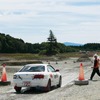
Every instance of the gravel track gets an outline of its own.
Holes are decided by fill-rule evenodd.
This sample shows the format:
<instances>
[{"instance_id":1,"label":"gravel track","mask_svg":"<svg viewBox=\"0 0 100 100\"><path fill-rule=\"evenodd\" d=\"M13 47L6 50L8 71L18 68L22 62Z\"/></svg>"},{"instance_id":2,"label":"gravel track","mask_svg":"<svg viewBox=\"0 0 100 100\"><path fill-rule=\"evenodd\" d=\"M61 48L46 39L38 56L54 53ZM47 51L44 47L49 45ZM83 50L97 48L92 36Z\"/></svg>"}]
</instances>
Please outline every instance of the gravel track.
<instances>
[{"instance_id":1,"label":"gravel track","mask_svg":"<svg viewBox=\"0 0 100 100\"><path fill-rule=\"evenodd\" d=\"M7 66L6 65L8 73L7 71L8 80L11 81L11 85L5 86L0 86L0 100L75 100L73 99L80 100L100 100L100 94L99 96L100 90L100 79L96 74L94 78L96 80L92 81L89 81L89 85L81 86L76 85L74 84L74 80L77 79L77 78L79 74L79 70L80 64L79 62L75 63L73 63L74 59L71 59L67 60L67 64L66 61L59 61L57 65L56 62L50 62L50 64L54 66L56 69L60 69L60 73L62 74L62 87L60 88L54 88L49 92L45 92L47 93L38 90L27 88L29 89L24 88L20 94L17 94L13 88L13 80L12 82L14 72L15 72L20 68L23 66ZM85 78L88 79L89 79L91 73L91 69L92 63L90 62L83 62L83 65L85 74ZM47 63L49 62L45 62L43 63Z\"/></svg>"}]
</instances>

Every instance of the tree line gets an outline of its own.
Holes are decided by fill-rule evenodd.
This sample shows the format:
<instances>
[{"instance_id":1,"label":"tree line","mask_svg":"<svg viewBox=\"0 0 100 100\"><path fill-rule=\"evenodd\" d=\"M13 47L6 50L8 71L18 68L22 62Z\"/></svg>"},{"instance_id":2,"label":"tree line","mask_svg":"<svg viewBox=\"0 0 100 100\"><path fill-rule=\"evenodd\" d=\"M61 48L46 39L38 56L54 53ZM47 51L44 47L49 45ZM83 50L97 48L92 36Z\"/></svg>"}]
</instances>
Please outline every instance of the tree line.
<instances>
[{"instance_id":1,"label":"tree line","mask_svg":"<svg viewBox=\"0 0 100 100\"><path fill-rule=\"evenodd\" d=\"M48 39L47 37L47 42L37 43L31 44L33 43L27 43L26 41L26 43L21 39L15 38L11 36L8 33L7 35L3 33L0 33L0 53L29 53L40 54L49 55L53 55L59 53L73 52L77 52L81 50L89 51L100 50L100 43L88 43L82 46L66 46L62 43L58 43L56 38L53 33L51 29L50 32Z\"/></svg>"}]
</instances>

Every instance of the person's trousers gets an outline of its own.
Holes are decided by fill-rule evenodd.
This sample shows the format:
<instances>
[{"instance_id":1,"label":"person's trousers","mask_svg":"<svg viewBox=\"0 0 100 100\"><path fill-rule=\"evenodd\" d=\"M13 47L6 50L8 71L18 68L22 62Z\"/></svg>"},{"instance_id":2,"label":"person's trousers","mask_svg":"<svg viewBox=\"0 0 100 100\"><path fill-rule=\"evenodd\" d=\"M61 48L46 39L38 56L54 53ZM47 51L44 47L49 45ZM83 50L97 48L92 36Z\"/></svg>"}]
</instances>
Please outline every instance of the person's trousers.
<instances>
[{"instance_id":1,"label":"person's trousers","mask_svg":"<svg viewBox=\"0 0 100 100\"><path fill-rule=\"evenodd\" d=\"M96 72L100 77L100 75L99 68L93 68L93 69L90 79L92 80Z\"/></svg>"}]
</instances>

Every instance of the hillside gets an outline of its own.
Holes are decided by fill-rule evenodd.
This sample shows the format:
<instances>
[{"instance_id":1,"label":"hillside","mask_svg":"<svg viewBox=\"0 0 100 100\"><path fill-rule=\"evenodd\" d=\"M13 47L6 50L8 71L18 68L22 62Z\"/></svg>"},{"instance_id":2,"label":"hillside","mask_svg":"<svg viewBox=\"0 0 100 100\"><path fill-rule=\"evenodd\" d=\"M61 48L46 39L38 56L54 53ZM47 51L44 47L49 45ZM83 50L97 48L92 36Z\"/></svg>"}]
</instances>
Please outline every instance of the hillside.
<instances>
[{"instance_id":1,"label":"hillside","mask_svg":"<svg viewBox=\"0 0 100 100\"><path fill-rule=\"evenodd\" d=\"M70 52L70 50L72 51L76 51L76 50L70 47L66 47L64 44L60 43L52 43L52 49L51 47L51 43L49 42L42 42L41 44L37 43L34 44L30 43L25 43L24 40L12 37L13 36L7 35L0 33L0 53L27 53L42 54L49 54L50 56L50 53L54 54L59 53ZM51 50L52 50L52 52L48 52Z\"/></svg>"},{"instance_id":2,"label":"hillside","mask_svg":"<svg viewBox=\"0 0 100 100\"><path fill-rule=\"evenodd\" d=\"M64 44L62 43L54 42L56 43L52 42L42 42L41 44L37 43L34 44L30 43L25 43L24 40L12 37L13 36L7 35L0 33L0 53L31 53L45 55L43 54L47 55L51 55L52 53L52 55L61 53L72 52L79 52L80 50L83 51L100 51L100 43L88 43L83 45L81 44L72 43L66 42L68 43L64 42Z\"/></svg>"},{"instance_id":3,"label":"hillside","mask_svg":"<svg viewBox=\"0 0 100 100\"><path fill-rule=\"evenodd\" d=\"M82 46L83 44L76 43L68 42L64 42L64 45L69 46Z\"/></svg>"},{"instance_id":4,"label":"hillside","mask_svg":"<svg viewBox=\"0 0 100 100\"><path fill-rule=\"evenodd\" d=\"M15 38L9 35L7 35L0 33L0 53L27 53L25 52L30 53L34 53L32 52L36 53L37 52L36 49L35 45L37 44L32 45L34 44L29 43L25 43L22 39ZM36 45L39 46L39 44ZM34 46L34 49L33 47Z\"/></svg>"}]
</instances>

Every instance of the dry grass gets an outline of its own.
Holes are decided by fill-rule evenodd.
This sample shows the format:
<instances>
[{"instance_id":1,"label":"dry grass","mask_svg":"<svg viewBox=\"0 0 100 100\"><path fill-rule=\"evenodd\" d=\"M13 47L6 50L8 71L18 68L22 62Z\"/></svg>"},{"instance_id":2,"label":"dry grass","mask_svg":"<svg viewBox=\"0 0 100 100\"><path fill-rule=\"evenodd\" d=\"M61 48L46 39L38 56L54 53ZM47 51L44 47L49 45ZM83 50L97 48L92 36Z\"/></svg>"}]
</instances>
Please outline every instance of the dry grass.
<instances>
[{"instance_id":1,"label":"dry grass","mask_svg":"<svg viewBox=\"0 0 100 100\"><path fill-rule=\"evenodd\" d=\"M52 56L40 55L36 54L24 53L16 53L12 54L14 53L10 54L3 54L5 53L1 54L0 55L0 64L5 63L8 65L22 65L30 63L42 63L43 60L50 61L56 61L61 60L59 61L63 60L68 59L71 57L79 57L79 58L85 55L86 55L86 53L74 52L70 53L65 53L59 54ZM93 56L94 53L92 52L91 54L89 51L88 56L88 57Z\"/></svg>"}]
</instances>

